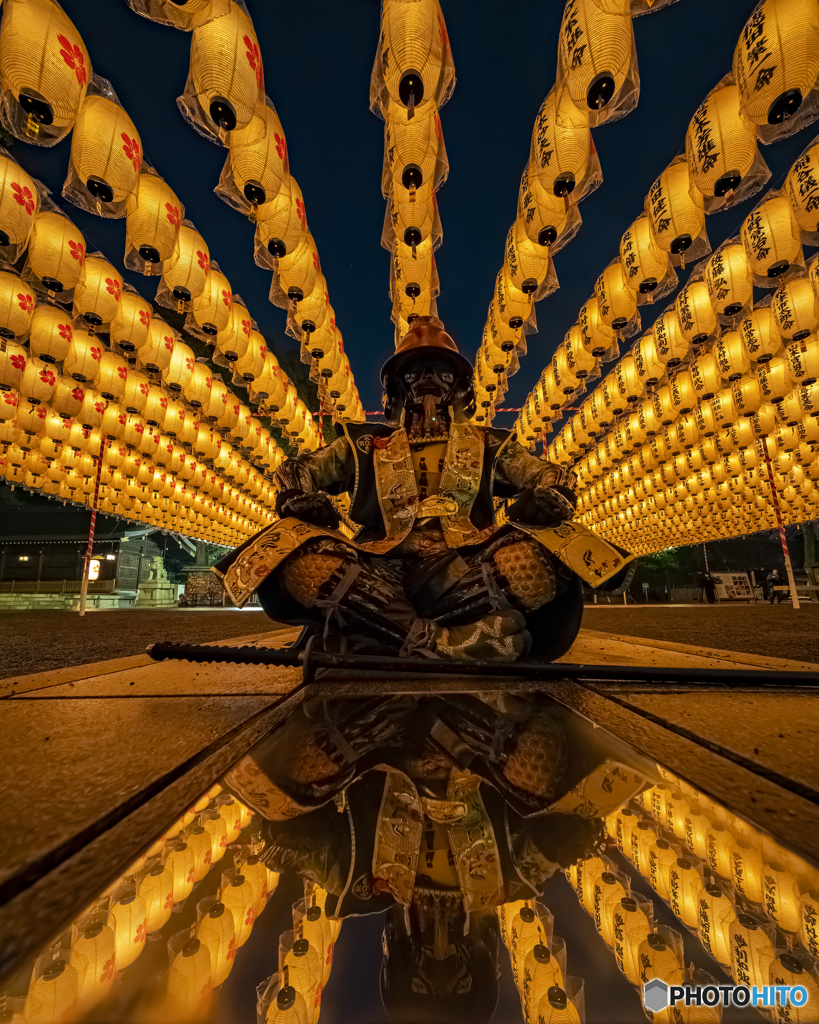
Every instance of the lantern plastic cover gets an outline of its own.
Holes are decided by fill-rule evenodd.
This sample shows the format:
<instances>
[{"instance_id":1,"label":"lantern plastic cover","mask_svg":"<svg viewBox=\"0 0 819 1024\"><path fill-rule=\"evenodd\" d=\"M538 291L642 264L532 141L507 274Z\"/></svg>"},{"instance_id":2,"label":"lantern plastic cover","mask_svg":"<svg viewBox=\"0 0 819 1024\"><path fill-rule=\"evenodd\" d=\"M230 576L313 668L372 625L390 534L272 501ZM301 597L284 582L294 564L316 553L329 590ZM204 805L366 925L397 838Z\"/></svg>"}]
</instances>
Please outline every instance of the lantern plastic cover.
<instances>
[{"instance_id":1,"label":"lantern plastic cover","mask_svg":"<svg viewBox=\"0 0 819 1024\"><path fill-rule=\"evenodd\" d=\"M184 7L171 0L127 0L131 8L140 15L158 23L185 31L190 31L228 13L231 0L188 0Z\"/></svg>"}]
</instances>

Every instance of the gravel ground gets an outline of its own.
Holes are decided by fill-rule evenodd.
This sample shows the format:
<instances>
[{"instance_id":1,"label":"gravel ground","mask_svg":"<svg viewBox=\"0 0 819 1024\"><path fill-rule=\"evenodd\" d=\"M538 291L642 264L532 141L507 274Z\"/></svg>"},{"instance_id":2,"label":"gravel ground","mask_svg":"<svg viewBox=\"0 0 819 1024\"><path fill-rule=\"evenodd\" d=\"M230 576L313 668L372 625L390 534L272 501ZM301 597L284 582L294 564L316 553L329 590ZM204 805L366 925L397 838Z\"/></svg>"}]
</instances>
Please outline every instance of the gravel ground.
<instances>
[{"instance_id":1,"label":"gravel ground","mask_svg":"<svg viewBox=\"0 0 819 1024\"><path fill-rule=\"evenodd\" d=\"M798 611L786 604L722 605L708 606L639 605L630 607L606 606L587 606L583 617L583 628L617 634L811 662L819 662L819 604L805 605Z\"/></svg>"},{"instance_id":2,"label":"gravel ground","mask_svg":"<svg viewBox=\"0 0 819 1024\"><path fill-rule=\"evenodd\" d=\"M112 611L91 612L81 619L76 612L40 611L0 613L0 678L144 653L147 644L161 640L198 643L267 632L280 627L260 610L238 610L205 609L197 611L176 610Z\"/></svg>"}]
</instances>

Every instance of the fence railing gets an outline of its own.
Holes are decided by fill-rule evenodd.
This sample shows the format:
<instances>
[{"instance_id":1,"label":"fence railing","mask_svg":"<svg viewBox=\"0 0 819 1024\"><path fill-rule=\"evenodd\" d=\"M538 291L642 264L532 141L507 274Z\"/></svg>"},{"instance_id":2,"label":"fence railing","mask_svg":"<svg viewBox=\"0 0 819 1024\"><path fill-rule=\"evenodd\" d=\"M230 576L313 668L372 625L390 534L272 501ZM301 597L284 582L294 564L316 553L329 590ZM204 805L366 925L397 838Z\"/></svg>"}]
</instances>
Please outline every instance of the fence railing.
<instances>
[{"instance_id":1,"label":"fence railing","mask_svg":"<svg viewBox=\"0 0 819 1024\"><path fill-rule=\"evenodd\" d=\"M81 588L81 580L57 580L55 581L0 581L0 593L41 593L45 594L58 593L79 593ZM116 588L116 579L89 581L88 593L112 593Z\"/></svg>"}]
</instances>

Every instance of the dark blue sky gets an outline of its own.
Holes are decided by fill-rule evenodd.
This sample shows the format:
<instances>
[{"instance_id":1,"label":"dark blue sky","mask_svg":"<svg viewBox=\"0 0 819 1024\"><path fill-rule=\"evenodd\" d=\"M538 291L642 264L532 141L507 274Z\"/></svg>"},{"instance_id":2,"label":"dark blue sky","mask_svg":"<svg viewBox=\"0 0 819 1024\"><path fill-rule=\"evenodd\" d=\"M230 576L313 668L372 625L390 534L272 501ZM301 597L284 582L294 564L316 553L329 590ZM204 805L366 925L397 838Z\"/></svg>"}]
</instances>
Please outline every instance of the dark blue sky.
<instances>
[{"instance_id":1,"label":"dark blue sky","mask_svg":"<svg viewBox=\"0 0 819 1024\"><path fill-rule=\"evenodd\" d=\"M369 78L378 34L380 4L375 0L247 0L263 52L267 91L276 104L287 136L292 172L300 183L340 327L365 409L380 409L378 369L393 348L388 254L379 246L385 206L380 191L384 125L368 109ZM451 173L438 194L445 241L437 256L441 285L439 313L470 359L479 344L506 233L515 216L519 178L528 156L531 128L539 106L555 79L557 33L564 4L557 0L442 0L456 66L457 87L441 114ZM519 406L592 290L597 276L617 251L620 237L639 212L650 184L682 148L689 118L705 94L730 68L734 46L755 0L682 0L634 22L641 82L640 105L626 118L593 130L605 181L582 205L581 234L554 259L561 289L537 305L540 333L529 337L529 353L512 383L506 403ZM141 19L122 1L62 0L85 40L96 72L110 79L141 133L146 154L184 202L187 215L207 239L212 252L268 337L291 349L294 343L283 335L285 313L267 302L270 274L253 264L253 226L213 195L227 152L201 138L183 120L174 102L186 83L191 35ZM71 145L69 139L51 151L19 144L17 158L59 195ZM68 207L68 212L95 245L121 266L125 221L108 222ZM811 129L762 150L777 182L814 135ZM734 232L754 200L707 220L712 245ZM153 296L155 279L130 278L148 298ZM644 306L644 327L660 313ZM501 414L498 424L511 424L514 416Z\"/></svg>"}]
</instances>

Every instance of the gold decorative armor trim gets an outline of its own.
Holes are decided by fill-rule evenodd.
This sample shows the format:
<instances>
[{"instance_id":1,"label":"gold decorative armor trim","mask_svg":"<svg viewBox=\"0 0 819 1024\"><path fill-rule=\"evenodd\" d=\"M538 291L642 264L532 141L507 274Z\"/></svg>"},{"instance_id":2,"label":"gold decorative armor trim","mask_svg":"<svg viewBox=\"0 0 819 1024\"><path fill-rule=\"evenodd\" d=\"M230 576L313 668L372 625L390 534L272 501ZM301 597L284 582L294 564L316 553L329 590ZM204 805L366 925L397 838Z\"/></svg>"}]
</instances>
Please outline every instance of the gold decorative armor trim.
<instances>
[{"instance_id":1,"label":"gold decorative armor trim","mask_svg":"<svg viewBox=\"0 0 819 1024\"><path fill-rule=\"evenodd\" d=\"M496 905L501 900L503 883L496 837L480 792L481 778L468 771L453 770L450 776L447 795L449 800L466 806L465 814L450 826L449 837L464 901L464 908L467 913Z\"/></svg>"},{"instance_id":2,"label":"gold decorative armor trim","mask_svg":"<svg viewBox=\"0 0 819 1024\"><path fill-rule=\"evenodd\" d=\"M633 769L613 759L607 759L549 807L549 811L572 814L584 817L605 817L634 797L645 786L647 778Z\"/></svg>"},{"instance_id":3,"label":"gold decorative armor trim","mask_svg":"<svg viewBox=\"0 0 819 1024\"><path fill-rule=\"evenodd\" d=\"M389 772L386 781L379 811L376 842L373 857L372 873L374 878L384 880L398 903L409 907L412 899L423 831L423 815L419 796L412 782L401 773Z\"/></svg>"},{"instance_id":4,"label":"gold decorative armor trim","mask_svg":"<svg viewBox=\"0 0 819 1024\"><path fill-rule=\"evenodd\" d=\"M545 528L529 526L516 521L512 524L517 529L533 537L580 577L584 582L593 587L598 587L621 571L635 556L622 554L614 547L578 522L566 522L554 527Z\"/></svg>"}]
</instances>

